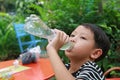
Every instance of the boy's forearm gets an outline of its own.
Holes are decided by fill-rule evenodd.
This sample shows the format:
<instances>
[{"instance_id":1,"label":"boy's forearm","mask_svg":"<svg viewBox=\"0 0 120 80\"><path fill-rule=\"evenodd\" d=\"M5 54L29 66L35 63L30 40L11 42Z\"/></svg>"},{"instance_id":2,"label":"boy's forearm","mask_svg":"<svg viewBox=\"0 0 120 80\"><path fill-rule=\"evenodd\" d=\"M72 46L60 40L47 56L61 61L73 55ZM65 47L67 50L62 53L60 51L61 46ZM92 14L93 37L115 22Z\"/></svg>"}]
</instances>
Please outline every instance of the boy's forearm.
<instances>
[{"instance_id":1,"label":"boy's forearm","mask_svg":"<svg viewBox=\"0 0 120 80\"><path fill-rule=\"evenodd\" d=\"M53 49L50 50L46 52L48 53L53 69L55 73L55 77L56 75L57 80L75 80L75 79L69 72L66 68L58 55L57 51Z\"/></svg>"}]
</instances>

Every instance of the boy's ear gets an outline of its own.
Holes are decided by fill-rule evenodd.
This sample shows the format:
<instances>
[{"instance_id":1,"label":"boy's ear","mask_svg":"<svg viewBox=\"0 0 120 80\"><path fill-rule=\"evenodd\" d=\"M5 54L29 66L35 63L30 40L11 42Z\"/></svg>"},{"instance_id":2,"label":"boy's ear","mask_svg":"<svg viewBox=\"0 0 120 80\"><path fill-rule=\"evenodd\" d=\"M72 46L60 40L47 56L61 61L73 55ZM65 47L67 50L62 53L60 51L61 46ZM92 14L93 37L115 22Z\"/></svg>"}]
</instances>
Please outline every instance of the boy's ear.
<instances>
[{"instance_id":1,"label":"boy's ear","mask_svg":"<svg viewBox=\"0 0 120 80\"><path fill-rule=\"evenodd\" d=\"M102 55L102 49L95 49L91 55L90 54L91 59L95 60Z\"/></svg>"}]
</instances>

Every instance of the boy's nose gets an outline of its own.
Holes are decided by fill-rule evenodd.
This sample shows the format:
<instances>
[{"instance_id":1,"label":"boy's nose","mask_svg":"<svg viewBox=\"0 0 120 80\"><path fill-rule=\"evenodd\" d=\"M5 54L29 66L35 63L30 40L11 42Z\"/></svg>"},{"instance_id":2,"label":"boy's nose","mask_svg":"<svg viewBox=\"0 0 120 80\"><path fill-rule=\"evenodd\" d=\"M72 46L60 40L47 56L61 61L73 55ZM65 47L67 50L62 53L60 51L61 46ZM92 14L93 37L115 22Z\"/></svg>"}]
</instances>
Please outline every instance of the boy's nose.
<instances>
[{"instance_id":1,"label":"boy's nose","mask_svg":"<svg viewBox=\"0 0 120 80\"><path fill-rule=\"evenodd\" d=\"M72 42L75 42L75 39L74 38L70 38L71 43Z\"/></svg>"}]
</instances>

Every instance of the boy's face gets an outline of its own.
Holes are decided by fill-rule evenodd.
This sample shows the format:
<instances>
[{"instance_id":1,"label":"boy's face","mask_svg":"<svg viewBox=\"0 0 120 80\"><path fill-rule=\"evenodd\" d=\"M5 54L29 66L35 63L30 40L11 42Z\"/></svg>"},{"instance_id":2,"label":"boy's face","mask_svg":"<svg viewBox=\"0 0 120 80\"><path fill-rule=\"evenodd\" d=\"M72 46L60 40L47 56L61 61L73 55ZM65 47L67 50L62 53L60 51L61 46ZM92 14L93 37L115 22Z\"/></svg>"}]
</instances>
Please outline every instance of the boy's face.
<instances>
[{"instance_id":1,"label":"boy's face","mask_svg":"<svg viewBox=\"0 0 120 80\"><path fill-rule=\"evenodd\" d=\"M85 27L81 25L79 26L74 30L70 36L70 42L71 40L74 44L74 45L73 49L69 50L67 50L65 51L67 56L70 58L81 59L81 60L84 59L82 60L86 59L86 60L90 59L90 54L93 53L93 52L95 48L94 34L93 33L89 28L85 28Z\"/></svg>"}]
</instances>

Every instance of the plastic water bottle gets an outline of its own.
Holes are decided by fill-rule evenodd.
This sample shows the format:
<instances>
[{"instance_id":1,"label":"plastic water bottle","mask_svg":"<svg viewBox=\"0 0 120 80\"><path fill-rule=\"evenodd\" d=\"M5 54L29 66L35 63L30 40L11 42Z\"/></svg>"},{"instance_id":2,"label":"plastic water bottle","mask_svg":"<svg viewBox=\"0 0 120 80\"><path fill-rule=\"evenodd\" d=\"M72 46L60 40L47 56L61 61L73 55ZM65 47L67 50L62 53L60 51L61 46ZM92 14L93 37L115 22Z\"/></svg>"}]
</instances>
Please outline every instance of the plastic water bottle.
<instances>
[{"instance_id":1,"label":"plastic water bottle","mask_svg":"<svg viewBox=\"0 0 120 80\"><path fill-rule=\"evenodd\" d=\"M33 14L31 14L29 18L28 16L25 21L25 23L24 30L29 33L36 36L43 38L45 38L49 40L52 40L55 36L56 35L53 31L53 30L48 27L39 17ZM69 42L66 42L68 43L64 44L60 50L64 50L71 49L73 47L73 43Z\"/></svg>"}]
</instances>

